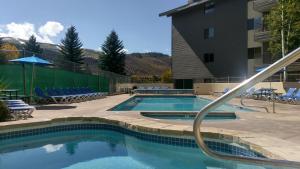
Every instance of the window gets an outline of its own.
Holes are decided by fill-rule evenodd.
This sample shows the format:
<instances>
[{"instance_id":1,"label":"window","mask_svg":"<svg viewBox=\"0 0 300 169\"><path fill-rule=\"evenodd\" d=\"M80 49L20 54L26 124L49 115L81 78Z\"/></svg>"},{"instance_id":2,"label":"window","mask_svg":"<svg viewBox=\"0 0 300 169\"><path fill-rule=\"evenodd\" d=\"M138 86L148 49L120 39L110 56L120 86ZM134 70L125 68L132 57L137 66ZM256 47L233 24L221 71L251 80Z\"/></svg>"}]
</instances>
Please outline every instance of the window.
<instances>
[{"instance_id":1,"label":"window","mask_svg":"<svg viewBox=\"0 0 300 169\"><path fill-rule=\"evenodd\" d=\"M204 63L210 63L214 62L214 54L212 53L205 53L204 56Z\"/></svg>"},{"instance_id":2,"label":"window","mask_svg":"<svg viewBox=\"0 0 300 169\"><path fill-rule=\"evenodd\" d=\"M248 19L247 22L247 26L248 30L253 30L254 28L254 19L252 18L253 19Z\"/></svg>"},{"instance_id":3,"label":"window","mask_svg":"<svg viewBox=\"0 0 300 169\"><path fill-rule=\"evenodd\" d=\"M204 12L205 14L212 13L215 9L215 2L211 1L206 3L205 2L204 8Z\"/></svg>"},{"instance_id":4,"label":"window","mask_svg":"<svg viewBox=\"0 0 300 169\"><path fill-rule=\"evenodd\" d=\"M259 18L254 18L248 19L247 24L248 30L252 30L262 28L262 18L258 17Z\"/></svg>"},{"instance_id":5,"label":"window","mask_svg":"<svg viewBox=\"0 0 300 169\"><path fill-rule=\"evenodd\" d=\"M193 89L193 80L191 79L176 79L175 82L175 89Z\"/></svg>"},{"instance_id":6,"label":"window","mask_svg":"<svg viewBox=\"0 0 300 169\"><path fill-rule=\"evenodd\" d=\"M204 29L204 39L212 39L214 36L214 28L213 27L209 27L211 28Z\"/></svg>"},{"instance_id":7,"label":"window","mask_svg":"<svg viewBox=\"0 0 300 169\"><path fill-rule=\"evenodd\" d=\"M261 56L261 48L259 47L257 48L248 48L248 59L254 59L262 57Z\"/></svg>"}]
</instances>

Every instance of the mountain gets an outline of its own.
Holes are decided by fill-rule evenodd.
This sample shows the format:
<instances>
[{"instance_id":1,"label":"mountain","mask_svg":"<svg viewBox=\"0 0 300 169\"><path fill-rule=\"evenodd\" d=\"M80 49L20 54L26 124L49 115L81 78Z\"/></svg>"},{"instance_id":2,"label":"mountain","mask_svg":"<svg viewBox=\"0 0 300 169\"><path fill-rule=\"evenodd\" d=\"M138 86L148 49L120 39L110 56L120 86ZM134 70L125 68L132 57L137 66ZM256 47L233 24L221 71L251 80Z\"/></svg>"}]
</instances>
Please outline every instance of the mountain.
<instances>
[{"instance_id":1,"label":"mountain","mask_svg":"<svg viewBox=\"0 0 300 169\"><path fill-rule=\"evenodd\" d=\"M151 52L149 53L134 53L126 55L125 65L126 75L150 76L160 76L164 71L168 70L171 66L171 60L170 56L160 53ZM43 49L43 53L41 57L51 61L58 67L72 69L73 66L68 61L64 60L62 56L59 51L58 45L54 44L44 43L40 43L41 48ZM85 68L88 72L96 74L98 71L98 62L97 60L101 52L96 50L88 49L84 49L84 53L85 57L84 58ZM14 44L18 49L22 50L26 40L19 39L8 37L2 37L2 40L6 43ZM28 53L24 55L29 55Z\"/></svg>"}]
</instances>

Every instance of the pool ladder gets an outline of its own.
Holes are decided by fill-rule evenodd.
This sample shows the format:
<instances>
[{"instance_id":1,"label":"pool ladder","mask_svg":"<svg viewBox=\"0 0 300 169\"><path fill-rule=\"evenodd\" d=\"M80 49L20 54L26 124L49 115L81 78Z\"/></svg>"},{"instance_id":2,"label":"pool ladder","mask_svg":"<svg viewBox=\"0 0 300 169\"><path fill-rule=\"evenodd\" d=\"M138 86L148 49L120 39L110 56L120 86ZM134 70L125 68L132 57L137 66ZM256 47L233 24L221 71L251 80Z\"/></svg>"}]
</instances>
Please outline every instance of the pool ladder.
<instances>
[{"instance_id":1,"label":"pool ladder","mask_svg":"<svg viewBox=\"0 0 300 169\"><path fill-rule=\"evenodd\" d=\"M197 144L203 151L207 155L217 159L238 162L255 165L277 166L278 167L289 167L300 168L300 162L287 161L281 160L270 159L260 158L248 157L228 155L224 154L216 153L210 150L206 145L201 134L201 129L200 131L201 124L207 114L212 110L220 106L229 101L233 98L238 96L256 84L266 79L287 66L300 59L300 47L293 51L283 58L279 60L265 69L259 73L246 80L230 91L217 99L200 110L195 119L193 126L193 130Z\"/></svg>"}]
</instances>

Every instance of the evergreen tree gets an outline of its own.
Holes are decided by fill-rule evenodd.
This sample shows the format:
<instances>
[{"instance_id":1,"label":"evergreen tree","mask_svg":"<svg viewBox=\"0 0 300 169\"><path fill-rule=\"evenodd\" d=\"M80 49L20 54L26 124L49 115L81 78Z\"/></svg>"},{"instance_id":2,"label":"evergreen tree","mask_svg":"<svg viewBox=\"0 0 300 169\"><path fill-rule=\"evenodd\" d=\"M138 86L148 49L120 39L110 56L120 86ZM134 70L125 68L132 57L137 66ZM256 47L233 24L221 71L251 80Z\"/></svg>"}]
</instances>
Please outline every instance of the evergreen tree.
<instances>
[{"instance_id":1,"label":"evergreen tree","mask_svg":"<svg viewBox=\"0 0 300 169\"><path fill-rule=\"evenodd\" d=\"M67 31L67 32L64 39L61 41L60 50L60 51L65 58L70 61L73 62L80 64L82 64L83 58L83 51L82 47L83 45L78 36L78 34L76 31L76 30L75 26L71 26Z\"/></svg>"},{"instance_id":2,"label":"evergreen tree","mask_svg":"<svg viewBox=\"0 0 300 169\"><path fill-rule=\"evenodd\" d=\"M100 68L107 71L114 72L120 74L125 74L125 68L124 70L125 64L125 55L123 43L119 38L116 32L114 31L112 31L106 39L106 40L102 46L103 55L99 56L100 64Z\"/></svg>"},{"instance_id":3,"label":"evergreen tree","mask_svg":"<svg viewBox=\"0 0 300 169\"><path fill-rule=\"evenodd\" d=\"M29 52L30 54L31 55L40 54L42 53L42 49L41 49L39 44L38 44L34 35L33 34L25 44L25 48L26 52Z\"/></svg>"},{"instance_id":4,"label":"evergreen tree","mask_svg":"<svg viewBox=\"0 0 300 169\"><path fill-rule=\"evenodd\" d=\"M3 40L2 39L1 37L0 40L0 48L2 44L4 44Z\"/></svg>"}]
</instances>

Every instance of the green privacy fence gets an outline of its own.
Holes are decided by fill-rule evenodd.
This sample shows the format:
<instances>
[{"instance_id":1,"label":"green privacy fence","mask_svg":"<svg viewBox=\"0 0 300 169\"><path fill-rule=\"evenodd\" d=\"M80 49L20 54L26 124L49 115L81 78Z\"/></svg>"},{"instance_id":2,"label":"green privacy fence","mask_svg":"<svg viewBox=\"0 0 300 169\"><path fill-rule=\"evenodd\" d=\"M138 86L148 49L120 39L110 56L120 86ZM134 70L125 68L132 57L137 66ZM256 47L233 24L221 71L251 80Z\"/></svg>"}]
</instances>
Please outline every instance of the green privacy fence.
<instances>
[{"instance_id":1,"label":"green privacy fence","mask_svg":"<svg viewBox=\"0 0 300 169\"><path fill-rule=\"evenodd\" d=\"M110 89L111 81L110 77L103 74L97 75L93 75L81 73L72 72L64 70L53 68L34 66L34 73L32 71L32 65L26 64L27 65L17 64L0 64L0 83L3 83L7 88L12 89L19 89L20 93L24 93L23 70L25 70L26 93L29 94L30 92L32 78L32 74L34 74L33 87L39 87L43 89L48 88L61 88L82 87L89 87L97 91L106 92L111 92Z\"/></svg>"}]
</instances>

